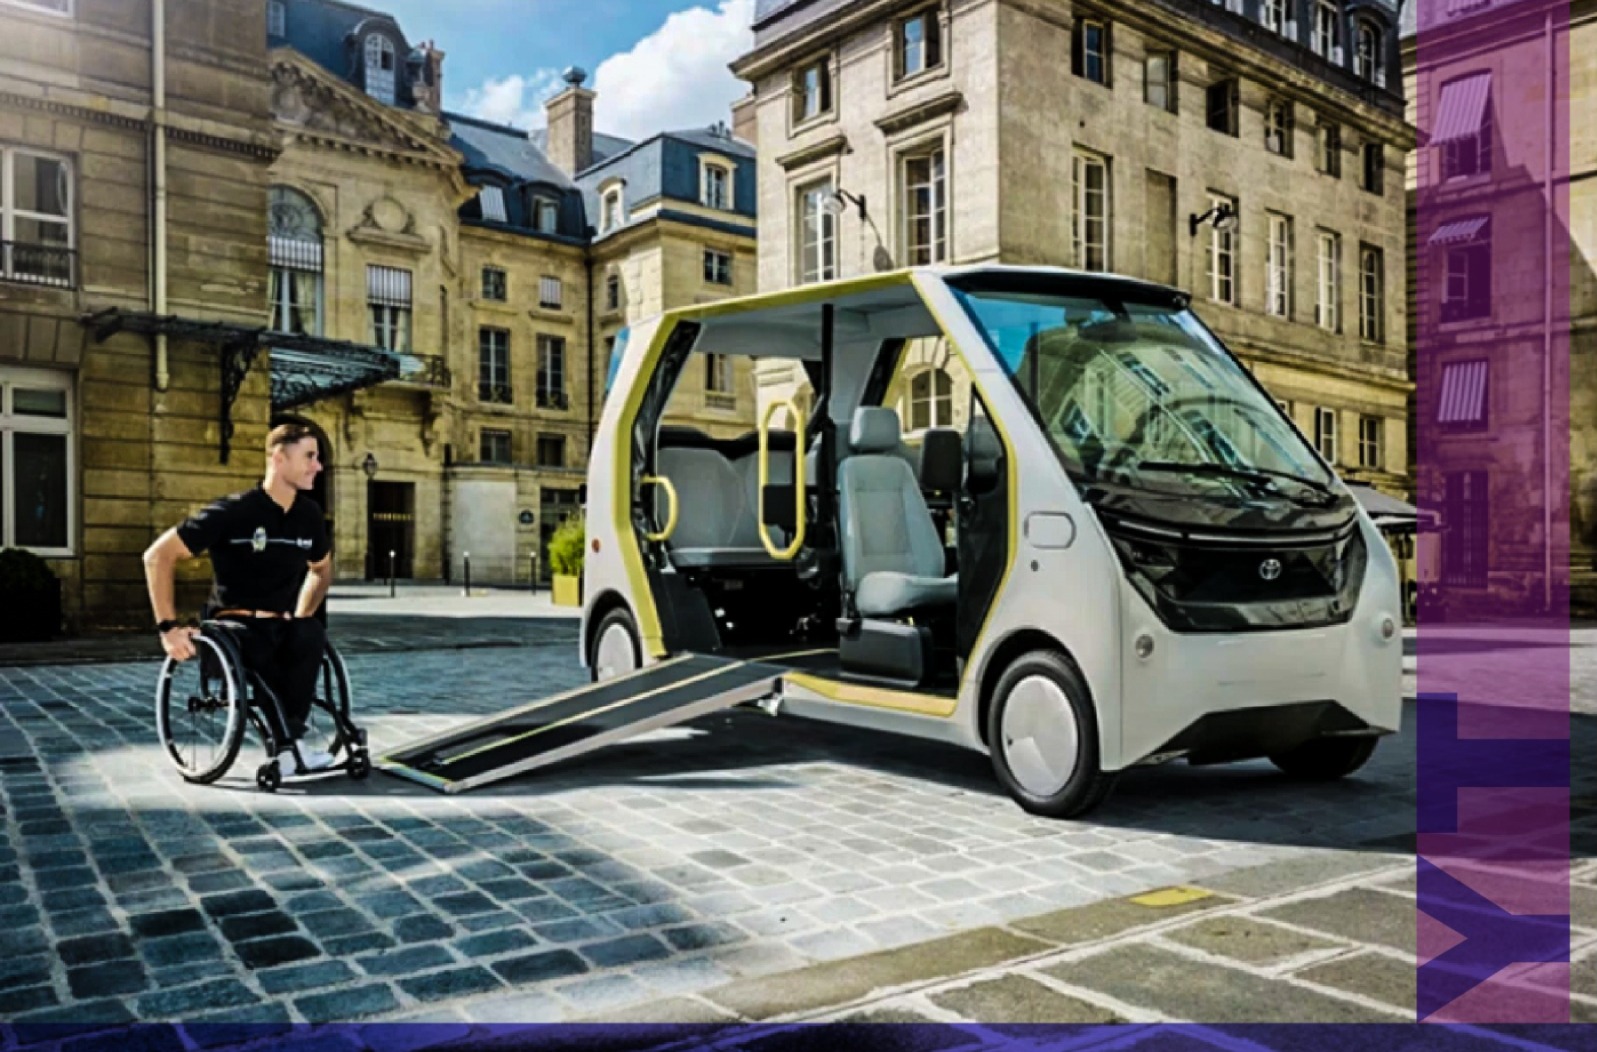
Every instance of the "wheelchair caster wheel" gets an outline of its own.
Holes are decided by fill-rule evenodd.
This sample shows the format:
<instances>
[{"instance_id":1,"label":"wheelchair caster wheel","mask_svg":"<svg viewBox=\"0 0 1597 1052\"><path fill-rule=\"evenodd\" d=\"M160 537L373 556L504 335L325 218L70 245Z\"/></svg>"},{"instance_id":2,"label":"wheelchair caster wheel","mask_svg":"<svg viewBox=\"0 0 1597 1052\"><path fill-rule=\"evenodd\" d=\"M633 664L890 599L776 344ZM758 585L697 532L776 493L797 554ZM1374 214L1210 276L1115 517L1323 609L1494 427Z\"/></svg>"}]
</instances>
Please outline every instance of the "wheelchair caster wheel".
<instances>
[{"instance_id":1,"label":"wheelchair caster wheel","mask_svg":"<svg viewBox=\"0 0 1597 1052\"><path fill-rule=\"evenodd\" d=\"M359 781L367 778L371 771L371 766L368 754L363 750L354 752L349 762L348 772L351 779Z\"/></svg>"},{"instance_id":2,"label":"wheelchair caster wheel","mask_svg":"<svg viewBox=\"0 0 1597 1052\"><path fill-rule=\"evenodd\" d=\"M281 786L281 774L278 765L275 761L270 761L258 768L256 780L258 786L263 792L274 793Z\"/></svg>"}]
</instances>

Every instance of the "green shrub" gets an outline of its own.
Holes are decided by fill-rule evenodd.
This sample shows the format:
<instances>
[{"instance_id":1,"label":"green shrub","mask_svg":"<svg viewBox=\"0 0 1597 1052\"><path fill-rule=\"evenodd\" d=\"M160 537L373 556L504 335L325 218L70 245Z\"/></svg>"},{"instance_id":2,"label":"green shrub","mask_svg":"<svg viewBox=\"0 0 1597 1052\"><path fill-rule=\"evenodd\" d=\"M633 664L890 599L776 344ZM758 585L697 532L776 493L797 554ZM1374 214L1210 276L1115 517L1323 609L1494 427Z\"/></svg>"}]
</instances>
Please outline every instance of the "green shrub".
<instances>
[{"instance_id":1,"label":"green shrub","mask_svg":"<svg viewBox=\"0 0 1597 1052\"><path fill-rule=\"evenodd\" d=\"M56 576L39 556L25 549L8 548L0 551L0 594L11 595L34 595L43 593L56 588Z\"/></svg>"},{"instance_id":2,"label":"green shrub","mask_svg":"<svg viewBox=\"0 0 1597 1052\"><path fill-rule=\"evenodd\" d=\"M554 575L580 576L583 571L586 538L585 519L579 514L573 514L565 519L551 537L548 548L550 570Z\"/></svg>"}]
</instances>

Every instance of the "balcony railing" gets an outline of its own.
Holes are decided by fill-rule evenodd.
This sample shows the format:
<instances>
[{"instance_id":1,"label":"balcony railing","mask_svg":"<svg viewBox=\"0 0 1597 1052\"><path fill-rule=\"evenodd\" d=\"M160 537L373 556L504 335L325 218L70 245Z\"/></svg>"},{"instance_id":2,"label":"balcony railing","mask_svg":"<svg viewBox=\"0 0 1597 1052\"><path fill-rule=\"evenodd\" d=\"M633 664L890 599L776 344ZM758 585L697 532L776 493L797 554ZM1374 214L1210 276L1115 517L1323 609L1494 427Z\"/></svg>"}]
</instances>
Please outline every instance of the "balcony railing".
<instances>
[{"instance_id":1,"label":"balcony railing","mask_svg":"<svg viewBox=\"0 0 1597 1052\"><path fill-rule=\"evenodd\" d=\"M564 410L569 409L569 397L564 390L544 388L540 387L535 395L538 408Z\"/></svg>"},{"instance_id":2,"label":"balcony railing","mask_svg":"<svg viewBox=\"0 0 1597 1052\"><path fill-rule=\"evenodd\" d=\"M513 403L512 390L509 384L479 383L478 398L480 402L509 405Z\"/></svg>"},{"instance_id":3,"label":"balcony railing","mask_svg":"<svg viewBox=\"0 0 1597 1052\"><path fill-rule=\"evenodd\" d=\"M22 284L68 289L77 287L76 267L77 253L73 249L34 243L3 241L0 245L0 280Z\"/></svg>"},{"instance_id":4,"label":"balcony railing","mask_svg":"<svg viewBox=\"0 0 1597 1052\"><path fill-rule=\"evenodd\" d=\"M406 354L401 356L401 370L398 382L422 386L447 389L452 386L452 374L443 356Z\"/></svg>"}]
</instances>

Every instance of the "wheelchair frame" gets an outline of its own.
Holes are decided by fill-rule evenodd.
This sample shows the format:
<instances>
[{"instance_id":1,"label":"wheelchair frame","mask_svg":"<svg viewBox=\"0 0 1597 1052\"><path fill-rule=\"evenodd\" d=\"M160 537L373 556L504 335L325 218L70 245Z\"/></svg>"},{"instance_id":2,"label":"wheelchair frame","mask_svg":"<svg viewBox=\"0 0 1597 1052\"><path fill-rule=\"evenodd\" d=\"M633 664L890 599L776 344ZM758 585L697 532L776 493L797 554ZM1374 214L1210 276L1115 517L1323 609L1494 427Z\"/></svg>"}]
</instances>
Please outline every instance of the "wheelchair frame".
<instances>
[{"instance_id":1,"label":"wheelchair frame","mask_svg":"<svg viewBox=\"0 0 1597 1052\"><path fill-rule=\"evenodd\" d=\"M226 775L236 761L242 745L246 723L253 725L269 757L256 771L257 788L273 793L281 786L282 774L276 758L283 747L275 727L287 725L279 697L256 671L247 667L225 620L205 620L192 640L199 666L203 696L190 696L181 712L191 715L226 710L227 718L219 757L204 767L187 763L173 738L172 681L181 663L168 656L162 664L155 695L157 731L164 749L185 780L195 784L211 784ZM328 750L335 758L335 764L313 771L307 769L297 741L287 743L295 758L295 775L342 770L355 780L364 780L371 771L366 732L350 720L350 686L345 662L329 639L322 656L313 708L329 714L337 731ZM264 706L269 705L276 721L268 717Z\"/></svg>"}]
</instances>

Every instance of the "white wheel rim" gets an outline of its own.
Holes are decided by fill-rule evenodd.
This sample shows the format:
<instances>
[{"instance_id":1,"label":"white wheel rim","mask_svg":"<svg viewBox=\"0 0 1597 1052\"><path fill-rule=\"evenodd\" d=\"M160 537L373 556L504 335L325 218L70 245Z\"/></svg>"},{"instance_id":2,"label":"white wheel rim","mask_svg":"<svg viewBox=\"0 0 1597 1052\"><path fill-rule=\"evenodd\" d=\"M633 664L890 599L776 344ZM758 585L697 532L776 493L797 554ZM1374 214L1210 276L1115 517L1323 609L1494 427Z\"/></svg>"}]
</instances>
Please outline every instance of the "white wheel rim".
<instances>
[{"instance_id":1,"label":"white wheel rim","mask_svg":"<svg viewBox=\"0 0 1597 1052\"><path fill-rule=\"evenodd\" d=\"M635 670L636 660L630 633L624 625L614 624L605 629L600 639L596 654L596 677L601 680L613 678Z\"/></svg>"},{"instance_id":2,"label":"white wheel rim","mask_svg":"<svg viewBox=\"0 0 1597 1052\"><path fill-rule=\"evenodd\" d=\"M1051 797L1065 788L1079 764L1080 744L1074 713L1068 697L1059 685L1047 677L1032 676L1024 679L1013 688L1005 702L1000 730L1005 761L1016 781L1027 793L1040 797Z\"/></svg>"}]
</instances>

